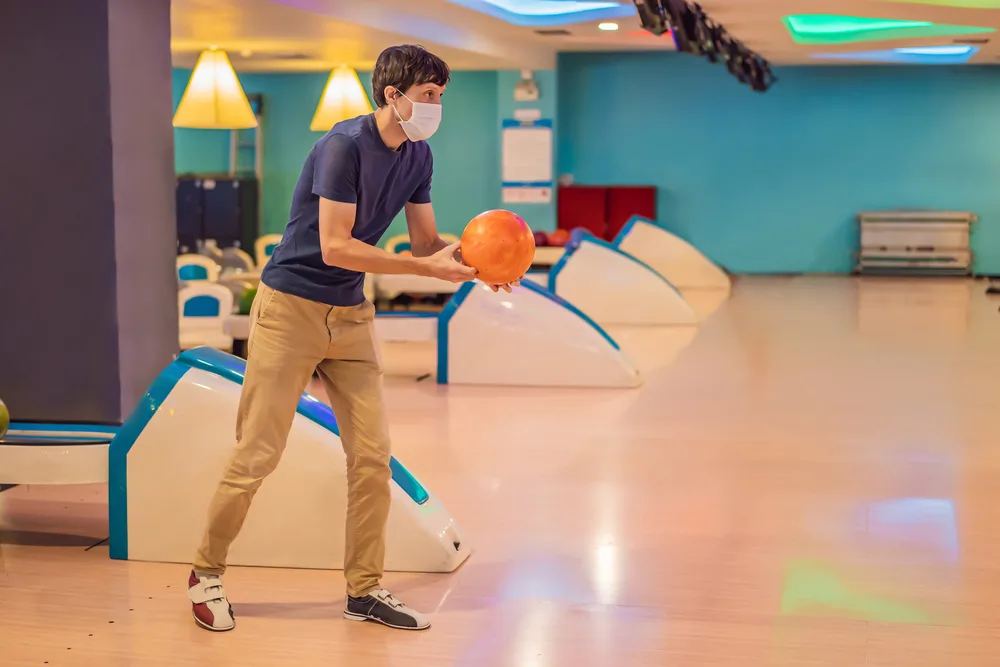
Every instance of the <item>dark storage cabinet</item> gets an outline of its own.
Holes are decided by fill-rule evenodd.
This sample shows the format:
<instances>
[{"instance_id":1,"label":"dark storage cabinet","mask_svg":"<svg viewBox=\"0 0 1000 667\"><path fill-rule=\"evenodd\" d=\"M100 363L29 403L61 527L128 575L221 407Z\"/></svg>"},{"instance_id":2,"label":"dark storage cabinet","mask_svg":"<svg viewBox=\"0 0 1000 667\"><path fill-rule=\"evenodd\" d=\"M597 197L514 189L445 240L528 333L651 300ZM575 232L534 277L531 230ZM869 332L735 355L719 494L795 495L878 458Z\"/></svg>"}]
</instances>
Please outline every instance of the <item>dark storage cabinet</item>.
<instances>
[{"instance_id":1,"label":"dark storage cabinet","mask_svg":"<svg viewBox=\"0 0 1000 667\"><path fill-rule=\"evenodd\" d=\"M255 178L205 175L184 175L177 178L176 197L178 252L194 252L199 241L214 240L220 248L237 246L252 254L254 243L260 232L259 205L259 183Z\"/></svg>"}]
</instances>

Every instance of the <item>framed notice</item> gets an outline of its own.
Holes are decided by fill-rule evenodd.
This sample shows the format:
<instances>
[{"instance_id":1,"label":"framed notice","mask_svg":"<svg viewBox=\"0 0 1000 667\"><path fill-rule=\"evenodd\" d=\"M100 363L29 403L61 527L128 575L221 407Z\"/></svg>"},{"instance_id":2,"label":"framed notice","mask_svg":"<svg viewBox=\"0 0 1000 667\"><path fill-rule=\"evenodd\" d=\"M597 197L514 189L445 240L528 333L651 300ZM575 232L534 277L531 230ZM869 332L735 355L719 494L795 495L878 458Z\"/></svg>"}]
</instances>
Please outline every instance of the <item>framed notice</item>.
<instances>
[{"instance_id":1,"label":"framed notice","mask_svg":"<svg viewBox=\"0 0 1000 667\"><path fill-rule=\"evenodd\" d=\"M502 202L507 203L550 203L552 199L553 173L553 125L551 119L524 120L506 119L502 123Z\"/></svg>"}]
</instances>

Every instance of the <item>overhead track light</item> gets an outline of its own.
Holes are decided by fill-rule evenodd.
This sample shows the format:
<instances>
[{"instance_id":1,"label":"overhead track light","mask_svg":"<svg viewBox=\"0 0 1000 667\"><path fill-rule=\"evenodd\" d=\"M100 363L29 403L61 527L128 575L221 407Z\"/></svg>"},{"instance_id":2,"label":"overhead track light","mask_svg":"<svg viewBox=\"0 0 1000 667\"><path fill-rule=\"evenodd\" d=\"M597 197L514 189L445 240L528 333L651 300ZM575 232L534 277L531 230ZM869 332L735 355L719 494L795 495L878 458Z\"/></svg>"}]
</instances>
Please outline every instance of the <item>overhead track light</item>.
<instances>
[{"instance_id":1,"label":"overhead track light","mask_svg":"<svg viewBox=\"0 0 1000 667\"><path fill-rule=\"evenodd\" d=\"M682 0L634 0L642 28L656 36L670 33L679 52L703 56L711 63L723 62L730 73L739 81L750 86L753 91L764 92L777 81L768 62L729 34L722 25L711 19L699 5Z\"/></svg>"}]
</instances>

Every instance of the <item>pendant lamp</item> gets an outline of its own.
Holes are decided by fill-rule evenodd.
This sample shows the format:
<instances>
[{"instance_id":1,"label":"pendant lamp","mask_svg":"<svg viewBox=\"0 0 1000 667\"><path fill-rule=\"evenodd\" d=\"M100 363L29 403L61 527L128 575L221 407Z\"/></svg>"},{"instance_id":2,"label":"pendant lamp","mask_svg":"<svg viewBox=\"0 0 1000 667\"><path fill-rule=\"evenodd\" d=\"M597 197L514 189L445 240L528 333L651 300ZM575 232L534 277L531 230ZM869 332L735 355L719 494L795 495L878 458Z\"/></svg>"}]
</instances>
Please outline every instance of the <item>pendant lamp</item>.
<instances>
[{"instance_id":1,"label":"pendant lamp","mask_svg":"<svg viewBox=\"0 0 1000 667\"><path fill-rule=\"evenodd\" d=\"M174 127L205 129L245 129L257 127L258 121L241 86L231 63L225 51L213 48L202 52L199 57L173 119Z\"/></svg>"},{"instance_id":2,"label":"pendant lamp","mask_svg":"<svg viewBox=\"0 0 1000 667\"><path fill-rule=\"evenodd\" d=\"M355 70L346 66L342 65L332 70L310 126L311 131L328 132L337 122L373 112L373 108Z\"/></svg>"}]
</instances>

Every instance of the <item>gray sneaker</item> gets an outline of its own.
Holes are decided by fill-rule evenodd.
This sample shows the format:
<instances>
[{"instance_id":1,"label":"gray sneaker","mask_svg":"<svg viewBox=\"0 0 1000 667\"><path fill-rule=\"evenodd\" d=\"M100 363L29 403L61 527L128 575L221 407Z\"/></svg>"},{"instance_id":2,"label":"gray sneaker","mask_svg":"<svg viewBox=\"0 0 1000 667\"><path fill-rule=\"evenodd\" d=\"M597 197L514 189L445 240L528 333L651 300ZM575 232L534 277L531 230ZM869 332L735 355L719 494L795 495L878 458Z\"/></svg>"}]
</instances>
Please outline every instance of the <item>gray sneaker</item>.
<instances>
[{"instance_id":1,"label":"gray sneaker","mask_svg":"<svg viewBox=\"0 0 1000 667\"><path fill-rule=\"evenodd\" d=\"M347 620L360 621L373 621L394 629L415 630L422 630L430 627L430 623L426 616L407 607L401 602L397 600L387 591L380 588L363 597L357 598L348 596L344 616Z\"/></svg>"}]
</instances>

